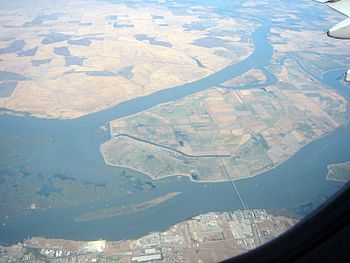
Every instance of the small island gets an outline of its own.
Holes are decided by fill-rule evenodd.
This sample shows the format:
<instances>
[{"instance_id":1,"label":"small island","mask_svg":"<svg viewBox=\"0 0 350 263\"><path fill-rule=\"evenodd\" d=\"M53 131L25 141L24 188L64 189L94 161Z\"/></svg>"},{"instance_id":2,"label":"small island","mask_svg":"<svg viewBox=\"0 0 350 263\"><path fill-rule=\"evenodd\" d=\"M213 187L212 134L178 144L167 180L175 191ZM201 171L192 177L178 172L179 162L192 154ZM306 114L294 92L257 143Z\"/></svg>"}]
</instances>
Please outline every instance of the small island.
<instances>
[{"instance_id":1,"label":"small island","mask_svg":"<svg viewBox=\"0 0 350 263\"><path fill-rule=\"evenodd\" d=\"M83 222L95 220L112 217L143 211L158 205L175 197L181 194L181 192L171 192L166 194L150 200L143 202L120 206L116 206L98 210L91 211L80 215L75 218L75 221L79 222Z\"/></svg>"},{"instance_id":2,"label":"small island","mask_svg":"<svg viewBox=\"0 0 350 263\"><path fill-rule=\"evenodd\" d=\"M331 164L327 166L329 172L328 172L327 176L327 180L337 181L346 183L346 182L350 181L350 161L348 161L348 162L336 164Z\"/></svg>"}]
</instances>

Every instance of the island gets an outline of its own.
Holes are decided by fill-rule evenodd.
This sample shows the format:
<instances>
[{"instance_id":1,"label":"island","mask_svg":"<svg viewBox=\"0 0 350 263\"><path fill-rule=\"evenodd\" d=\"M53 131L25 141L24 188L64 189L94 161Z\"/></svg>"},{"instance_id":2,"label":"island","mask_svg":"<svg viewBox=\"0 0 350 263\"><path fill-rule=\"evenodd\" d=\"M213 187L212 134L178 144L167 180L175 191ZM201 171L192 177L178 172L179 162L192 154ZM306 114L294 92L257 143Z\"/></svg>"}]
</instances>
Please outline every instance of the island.
<instances>
[{"instance_id":1,"label":"island","mask_svg":"<svg viewBox=\"0 0 350 263\"><path fill-rule=\"evenodd\" d=\"M143 112L110 122L111 139L101 145L101 152L106 163L112 166L125 167L139 171L157 180L169 176L185 175L197 182L217 182L235 180L253 176L273 168L290 158L305 145L316 139L326 135L347 122L348 101L336 91L326 87L316 79L306 73L296 59L286 55L280 67L270 67L277 79L276 85L262 87L244 88L226 86L213 88L191 95L179 100L159 105ZM246 78L240 80L245 82Z\"/></svg>"},{"instance_id":2,"label":"island","mask_svg":"<svg viewBox=\"0 0 350 263\"><path fill-rule=\"evenodd\" d=\"M346 183L350 181L350 161L348 162L336 164L331 164L327 166L328 172L327 176L327 180L337 181Z\"/></svg>"},{"instance_id":3,"label":"island","mask_svg":"<svg viewBox=\"0 0 350 263\"><path fill-rule=\"evenodd\" d=\"M75 218L75 221L80 222L90 221L107 218L112 217L139 212L143 211L158 205L171 199L181 194L181 192L171 192L156 198L146 201L139 203L112 207L96 210L81 214Z\"/></svg>"}]
</instances>

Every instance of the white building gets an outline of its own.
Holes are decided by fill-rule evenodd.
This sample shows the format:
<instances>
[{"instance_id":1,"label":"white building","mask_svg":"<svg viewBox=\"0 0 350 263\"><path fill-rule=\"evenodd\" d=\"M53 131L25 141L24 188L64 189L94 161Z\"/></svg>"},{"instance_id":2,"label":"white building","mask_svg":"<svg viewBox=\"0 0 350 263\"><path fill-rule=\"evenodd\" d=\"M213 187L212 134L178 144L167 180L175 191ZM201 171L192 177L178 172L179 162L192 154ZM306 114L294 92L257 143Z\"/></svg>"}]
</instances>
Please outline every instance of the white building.
<instances>
[{"instance_id":1,"label":"white building","mask_svg":"<svg viewBox=\"0 0 350 263\"><path fill-rule=\"evenodd\" d=\"M136 262L134 263L141 262L151 262L156 260L160 260L162 259L162 255L160 254L154 254L152 255L145 255L132 257L132 262Z\"/></svg>"},{"instance_id":2,"label":"white building","mask_svg":"<svg viewBox=\"0 0 350 263\"><path fill-rule=\"evenodd\" d=\"M345 81L350 82L350 69L346 72Z\"/></svg>"}]
</instances>

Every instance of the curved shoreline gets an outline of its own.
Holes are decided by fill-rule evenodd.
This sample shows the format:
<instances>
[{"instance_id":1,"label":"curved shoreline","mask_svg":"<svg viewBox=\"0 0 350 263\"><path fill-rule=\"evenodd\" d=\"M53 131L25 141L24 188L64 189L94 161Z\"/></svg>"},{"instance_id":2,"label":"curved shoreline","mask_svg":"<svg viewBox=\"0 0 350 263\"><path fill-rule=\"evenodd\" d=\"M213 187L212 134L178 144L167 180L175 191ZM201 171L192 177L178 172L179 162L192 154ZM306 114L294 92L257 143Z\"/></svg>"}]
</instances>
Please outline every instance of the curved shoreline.
<instances>
[{"instance_id":1,"label":"curved shoreline","mask_svg":"<svg viewBox=\"0 0 350 263\"><path fill-rule=\"evenodd\" d=\"M337 178L337 174L333 171L332 170L333 166L335 168L350 165L350 161L346 161L348 162L338 163L329 164L327 165L328 173L326 177L327 180L332 181L344 183L346 183L349 181L347 180ZM333 173L334 177L332 178L331 176ZM350 170L347 171L350 173Z\"/></svg>"},{"instance_id":2,"label":"curved shoreline","mask_svg":"<svg viewBox=\"0 0 350 263\"><path fill-rule=\"evenodd\" d=\"M268 44L266 36L270 32L271 22L266 20L261 27L260 25L252 34L252 38L254 43L254 51L245 59L237 63L228 66L208 76L195 81L151 93L151 94L122 102L110 108L106 109L80 117L73 119L54 119L36 118L27 113L22 116L7 114L0 115L0 119L11 119L11 124L15 126L6 127L7 130L12 130L18 128L18 125L23 125L26 129L30 128L35 130L35 132L43 132L37 129L39 125L49 125L51 128L44 131L47 136L47 132L53 133L55 129L68 129L68 131L77 130L81 131L85 129L91 130L92 127L98 127L112 120L121 119L146 110L158 105L179 99L206 89L214 87L230 79L238 76L248 71L252 68L263 67L268 63L273 53L271 45ZM12 124L13 121L16 122L16 125ZM30 120L31 125L27 125ZM264 38L264 42L260 41Z\"/></svg>"},{"instance_id":3,"label":"curved shoreline","mask_svg":"<svg viewBox=\"0 0 350 263\"><path fill-rule=\"evenodd\" d=\"M79 222L84 222L98 220L106 218L124 215L131 214L143 211L151 208L169 200L172 199L181 194L181 192L171 192L164 195L142 202L131 204L127 204L124 206L117 206L105 208L97 210L94 210L81 214L73 219L76 221Z\"/></svg>"},{"instance_id":4,"label":"curved shoreline","mask_svg":"<svg viewBox=\"0 0 350 263\"><path fill-rule=\"evenodd\" d=\"M350 117L348 120L346 120L333 130L321 135L311 139L311 140L297 149L289 156L283 160L273 165L273 167L256 172L248 176L238 177L232 177L228 174L230 178L226 179L216 180L194 180L190 174L170 174L157 178L146 172L129 166L119 165L110 163L105 157L100 146L100 151L106 164L113 167L117 167L130 169L141 173L149 177L153 180L159 180L170 177L179 176L184 176L189 178L191 182L200 183L217 183L235 181L254 177L258 175L269 171L274 169L290 159L296 154L303 148L312 143L324 137L328 136L332 133L341 128L348 125ZM184 153L176 149L149 141L130 135L121 133L113 136L111 135L110 141L119 137L126 137L134 140L177 153L186 157L193 158L211 158L230 157L231 155L224 154L222 155L218 154L202 155L192 155ZM330 76L333 78L344 69L339 68L330 70L324 73L321 78L317 78L320 82L324 83L326 79ZM348 107L350 110L350 102L348 94L344 94L344 87L341 83L337 83L342 87L342 90L337 89L331 85L327 84L330 88L334 90L338 93L345 97L348 102ZM316 78L316 77L311 74L302 67L305 72L311 75ZM108 141L104 142L107 143Z\"/></svg>"},{"instance_id":5,"label":"curved shoreline","mask_svg":"<svg viewBox=\"0 0 350 263\"><path fill-rule=\"evenodd\" d=\"M0 120L4 123L0 129L6 132L26 134L34 133L39 135L52 136L50 135L64 136L68 135L75 138L90 135L86 140L93 140L92 147L84 149L97 151L101 143L106 140L108 135L104 134L102 139L93 134L94 130L113 119L118 119L138 113L160 104L181 98L216 85L212 83L204 86L200 83L195 83L193 87L186 85L172 88L143 97L122 103L112 108L76 119L68 120L40 119L33 117L22 117L7 115L0 116ZM188 191L187 184L178 184L173 179L171 186L176 189L180 186L186 188L186 195L178 198L184 203L188 202L188 197L193 198L193 203L195 207L181 206L181 210L167 211L173 218L160 221L156 216L152 222L127 232L124 230L132 224L141 223L130 218L124 217L113 222L113 228L119 228L117 232L108 229L105 231L104 226L89 225L83 226L73 224L69 221L71 215L65 211L72 211L67 209L62 212L49 211L39 215L46 215L49 220L44 222L63 224L59 235L69 239L86 239L87 237L84 231L94 229L91 233L99 238L103 236L115 240L124 236L134 236L150 229L157 229L169 225L170 221L178 220L189 215L201 213L207 209L224 209L235 206L231 193L224 193L223 189L228 185L228 181L223 184L216 184L211 187L214 191L199 192L201 187L196 187L196 184L191 184ZM291 179L275 176L277 173L283 175L288 174L288 169L278 167L275 172L265 173L259 177L239 179L238 187L250 207L262 205L266 206L277 205L269 199L278 199L278 205L286 205L304 200L306 198L311 199L319 196L320 192L330 194L338 184L324 183L320 173L318 177L310 174L316 189L307 189L305 182L308 178L296 175ZM52 237L58 235L56 229L47 228L43 225L38 231L36 227L39 221L37 215L29 215L17 220L12 221L13 225L8 224L0 230L2 240L20 240L29 235L34 236L43 235ZM266 56L257 58L256 49L251 57L247 58L245 63L231 66L227 71L230 77L241 74L240 71L234 72L238 67L254 67L266 65ZM296 197L287 196L288 189L279 190L284 183L288 184L295 191L299 191L305 195ZM302 148L302 155L293 155L289 159L297 159L310 149L316 149L309 144ZM81 163L75 163L75 160L69 160L70 155L64 156L68 172L70 163L80 167ZM256 202L248 196L257 184L260 184L254 196L262 201ZM253 41L266 42L266 35ZM276 191L269 191L277 180ZM219 206L229 198L229 205ZM203 194L199 203L196 198L198 194ZM149 213L143 212L139 215L149 217ZM249 184L249 192L245 188L244 184ZM80 140L75 147L83 146ZM299 171L301 175L307 175L307 172ZM325 154L317 152L317 157ZM323 166L317 162L316 168ZM292 160L291 164L299 164ZM300 166L304 169L308 168L304 165ZM92 161L88 157L85 161ZM215 205L210 203L215 200ZM101 161L106 168L105 162ZM71 238L73 232L74 238ZM46 161L45 157L42 162Z\"/></svg>"},{"instance_id":6,"label":"curved shoreline","mask_svg":"<svg viewBox=\"0 0 350 263\"><path fill-rule=\"evenodd\" d=\"M274 169L286 162L290 159L302 149L312 143L318 140L328 136L337 130L347 126L349 122L346 122L330 132L315 138L295 151L294 153L284 160L276 164L271 168L254 173L248 176L246 176L235 178L230 177L230 178L223 180L194 180L191 175L187 174L171 174L161 177L157 178L146 172L129 166L120 165L116 165L111 163L103 157L105 156L100 149L102 155L105 163L111 167L124 168L139 172L147 176L153 180L158 181L171 177L178 177L176 176L184 177L188 177L191 182L198 183L207 183L211 184L220 183L228 183L231 181L237 181L255 177L259 175ZM202 158L200 157L209 158L206 156L199 156L195 157L184 155L188 157L195 158ZM174 150L167 147L162 147L173 151L182 154L180 151ZM122 136L130 137L130 138L134 139L133 136L123 135ZM221 156L215 156L211 158L219 158L223 156ZM335 180L328 179L332 181L337 181ZM144 141L140 139L141 143ZM153 145L158 146L157 144ZM152 144L154 143L149 143ZM338 181L341 182L343 181Z\"/></svg>"}]
</instances>

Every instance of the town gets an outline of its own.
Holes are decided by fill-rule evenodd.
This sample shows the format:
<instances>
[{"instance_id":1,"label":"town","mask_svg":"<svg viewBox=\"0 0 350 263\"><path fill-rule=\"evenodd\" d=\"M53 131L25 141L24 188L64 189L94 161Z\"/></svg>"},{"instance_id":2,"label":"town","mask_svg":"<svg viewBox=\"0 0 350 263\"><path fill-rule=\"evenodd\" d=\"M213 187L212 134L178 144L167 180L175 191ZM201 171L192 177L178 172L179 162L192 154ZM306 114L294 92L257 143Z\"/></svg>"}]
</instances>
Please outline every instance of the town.
<instances>
[{"instance_id":1,"label":"town","mask_svg":"<svg viewBox=\"0 0 350 263\"><path fill-rule=\"evenodd\" d=\"M164 262L170 263L191 262L215 262L239 255L257 247L273 239L286 231L298 221L284 216L273 216L263 209L255 209L253 210L239 210L232 212L210 212L196 216L186 221L176 224L163 232L153 232L135 240L106 241L102 240L85 242L55 239L47 239L40 237L33 237L10 247L0 246L0 262L58 262L62 263L75 262Z\"/></svg>"}]
</instances>

